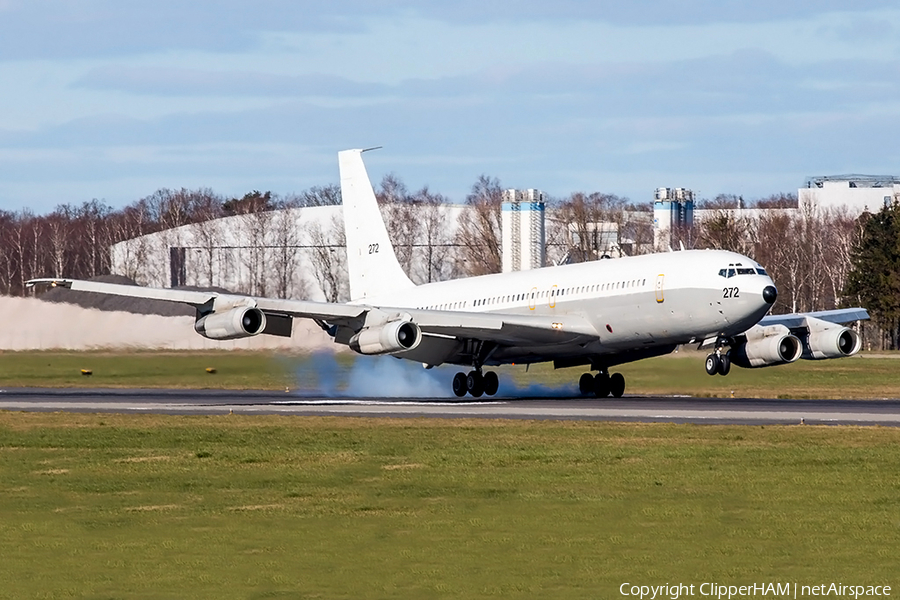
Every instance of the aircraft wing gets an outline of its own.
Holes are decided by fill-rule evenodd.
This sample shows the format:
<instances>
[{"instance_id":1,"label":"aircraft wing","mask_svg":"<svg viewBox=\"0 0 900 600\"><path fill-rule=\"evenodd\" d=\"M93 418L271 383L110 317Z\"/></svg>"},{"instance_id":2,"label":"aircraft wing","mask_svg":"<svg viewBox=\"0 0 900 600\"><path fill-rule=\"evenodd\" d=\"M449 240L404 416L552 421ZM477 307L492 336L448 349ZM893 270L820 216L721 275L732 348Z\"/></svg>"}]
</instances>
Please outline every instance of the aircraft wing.
<instances>
[{"instance_id":1,"label":"aircraft wing","mask_svg":"<svg viewBox=\"0 0 900 600\"><path fill-rule=\"evenodd\" d=\"M503 345L529 345L587 343L599 339L596 330L583 318L571 315L559 317L453 311L429 311L404 308L378 307L359 304L343 304L297 300L262 298L205 291L181 290L95 282L73 279L44 278L27 281L27 286L43 285L103 294L168 301L194 306L200 314L240 307L251 306L260 309L270 317L277 316L307 318L334 325L344 326L356 331L366 326L398 319L414 320L424 334L461 339L471 339L492 342Z\"/></svg>"},{"instance_id":2,"label":"aircraft wing","mask_svg":"<svg viewBox=\"0 0 900 600\"><path fill-rule=\"evenodd\" d=\"M349 321L361 317L366 311L366 307L310 301L255 298L248 296L224 294L216 292L154 288L132 285L113 284L71 279L60 279L46 278L29 280L26 284L27 287L42 285L103 294L166 301L191 305L203 312L239 306L254 306L265 312L279 313L290 316L332 321L345 320Z\"/></svg>"},{"instance_id":3,"label":"aircraft wing","mask_svg":"<svg viewBox=\"0 0 900 600\"><path fill-rule=\"evenodd\" d=\"M792 330L796 328L808 327L808 318L818 319L834 324L846 324L861 320L869 320L868 312L862 308L850 308L848 309L841 309L781 315L770 315L763 318L758 324L761 326L782 325Z\"/></svg>"}]
</instances>

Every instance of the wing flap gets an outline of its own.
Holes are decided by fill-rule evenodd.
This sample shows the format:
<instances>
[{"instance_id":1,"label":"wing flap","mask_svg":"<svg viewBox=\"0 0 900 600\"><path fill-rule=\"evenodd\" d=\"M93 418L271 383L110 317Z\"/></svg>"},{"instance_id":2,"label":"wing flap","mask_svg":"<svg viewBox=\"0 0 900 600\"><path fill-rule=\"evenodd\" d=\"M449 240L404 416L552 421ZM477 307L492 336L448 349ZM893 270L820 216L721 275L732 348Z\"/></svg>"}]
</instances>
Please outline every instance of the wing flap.
<instances>
[{"instance_id":1,"label":"wing flap","mask_svg":"<svg viewBox=\"0 0 900 600\"><path fill-rule=\"evenodd\" d=\"M494 342L504 345L530 345L588 343L599 339L597 332L587 321L580 317L569 315L556 317L490 313L475 313L452 311L406 311L425 333L465 339L473 339Z\"/></svg>"}]
</instances>

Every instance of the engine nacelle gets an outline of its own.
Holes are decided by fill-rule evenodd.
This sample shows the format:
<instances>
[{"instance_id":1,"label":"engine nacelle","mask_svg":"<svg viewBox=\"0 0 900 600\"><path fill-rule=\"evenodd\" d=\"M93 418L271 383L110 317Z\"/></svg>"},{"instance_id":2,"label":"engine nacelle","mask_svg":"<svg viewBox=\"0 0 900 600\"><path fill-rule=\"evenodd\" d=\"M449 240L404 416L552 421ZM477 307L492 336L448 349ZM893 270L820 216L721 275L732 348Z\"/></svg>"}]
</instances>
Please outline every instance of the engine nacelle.
<instances>
[{"instance_id":1,"label":"engine nacelle","mask_svg":"<svg viewBox=\"0 0 900 600\"><path fill-rule=\"evenodd\" d=\"M850 328L842 327L818 331L811 331L803 350L802 358L812 360L839 358L856 354L861 349L861 340L858 334Z\"/></svg>"},{"instance_id":2,"label":"engine nacelle","mask_svg":"<svg viewBox=\"0 0 900 600\"><path fill-rule=\"evenodd\" d=\"M253 307L238 307L221 313L210 313L197 320L194 327L196 332L207 338L217 340L227 340L251 337L262 333L266 326L266 316L260 309Z\"/></svg>"},{"instance_id":3,"label":"engine nacelle","mask_svg":"<svg viewBox=\"0 0 900 600\"><path fill-rule=\"evenodd\" d=\"M418 346L422 338L421 330L417 324L411 321L403 320L389 322L382 326L364 328L352 337L349 342L350 348L359 353L368 355L389 354L410 350Z\"/></svg>"},{"instance_id":4,"label":"engine nacelle","mask_svg":"<svg viewBox=\"0 0 900 600\"><path fill-rule=\"evenodd\" d=\"M748 335L748 340L733 347L730 353L731 363L744 368L756 368L791 363L799 359L802 352L802 342L791 333L778 333L755 338Z\"/></svg>"}]
</instances>

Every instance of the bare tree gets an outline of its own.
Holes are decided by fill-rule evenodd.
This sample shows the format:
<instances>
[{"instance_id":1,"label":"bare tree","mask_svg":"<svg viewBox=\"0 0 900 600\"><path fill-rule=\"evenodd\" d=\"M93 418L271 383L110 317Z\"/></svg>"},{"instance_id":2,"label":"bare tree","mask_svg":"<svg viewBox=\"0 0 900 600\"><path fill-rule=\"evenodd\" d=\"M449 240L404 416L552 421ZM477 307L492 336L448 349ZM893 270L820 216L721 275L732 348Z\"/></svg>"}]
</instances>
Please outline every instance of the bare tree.
<instances>
[{"instance_id":1,"label":"bare tree","mask_svg":"<svg viewBox=\"0 0 900 600\"><path fill-rule=\"evenodd\" d=\"M404 202L408 200L409 196L407 188L400 177L393 173L389 173L383 177L378 188L375 192L376 198L379 204L392 204Z\"/></svg>"},{"instance_id":2,"label":"bare tree","mask_svg":"<svg viewBox=\"0 0 900 600\"><path fill-rule=\"evenodd\" d=\"M84 276L92 278L109 272L111 261L109 251L109 247L113 239L109 219L112 212L112 208L99 200L95 199L84 203L74 213L78 243L83 265L81 272Z\"/></svg>"},{"instance_id":3,"label":"bare tree","mask_svg":"<svg viewBox=\"0 0 900 600\"><path fill-rule=\"evenodd\" d=\"M223 206L226 213L234 214L240 217L240 230L243 247L241 251L241 261L249 278L243 292L253 295L263 296L267 295L268 243L268 234L272 218L274 205L270 192L262 193L255 191L245 195L243 198L226 201Z\"/></svg>"},{"instance_id":4,"label":"bare tree","mask_svg":"<svg viewBox=\"0 0 900 600\"><path fill-rule=\"evenodd\" d=\"M446 200L442 195L430 192L426 186L414 194L411 200L416 207L416 216L415 220L418 225L417 239L423 252L421 258L414 263L419 267L409 276L418 283L424 283L445 280L452 276L454 262L452 258L453 253L452 239L447 230Z\"/></svg>"},{"instance_id":5,"label":"bare tree","mask_svg":"<svg viewBox=\"0 0 900 600\"><path fill-rule=\"evenodd\" d=\"M315 186L311 187L295 197L289 197L285 201L298 207L310 207L340 205L342 201L341 196L340 186L335 184L324 186Z\"/></svg>"},{"instance_id":6,"label":"bare tree","mask_svg":"<svg viewBox=\"0 0 900 600\"><path fill-rule=\"evenodd\" d=\"M149 247L147 240L144 236L153 229L153 224L150 219L148 207L146 201L142 199L117 213L113 213L110 218L113 239L120 241L128 240L127 243L117 246L118 253L113 266L120 274L135 280L144 285L150 283L145 278L145 271L144 266L148 258Z\"/></svg>"},{"instance_id":7,"label":"bare tree","mask_svg":"<svg viewBox=\"0 0 900 600\"><path fill-rule=\"evenodd\" d=\"M14 226L16 217L14 213L6 211L0 210L0 294L11 295L13 290L16 271L15 264L16 266L14 247L12 243Z\"/></svg>"},{"instance_id":8,"label":"bare tree","mask_svg":"<svg viewBox=\"0 0 900 600\"><path fill-rule=\"evenodd\" d=\"M221 218L224 213L222 199L208 190L200 190L196 194L193 202L195 206L194 215L198 221L191 227L195 242L199 246L206 283L210 287L218 285L219 267L217 253L223 244L223 235Z\"/></svg>"},{"instance_id":9,"label":"bare tree","mask_svg":"<svg viewBox=\"0 0 900 600\"><path fill-rule=\"evenodd\" d=\"M301 243L301 233L297 225L300 210L292 200L279 205L280 209L273 214L271 229L273 248L274 292L280 298L306 297L308 291L303 280L297 274L299 262L299 247Z\"/></svg>"},{"instance_id":10,"label":"bare tree","mask_svg":"<svg viewBox=\"0 0 900 600\"><path fill-rule=\"evenodd\" d=\"M826 279L830 285L832 301L828 308L841 307L844 303L843 295L852 266L852 253L854 246L859 244L862 238L863 230L859 219L851 217L847 208L829 210L824 213L823 231L824 237L822 247L825 253L823 257L823 267L826 273Z\"/></svg>"},{"instance_id":11,"label":"bare tree","mask_svg":"<svg viewBox=\"0 0 900 600\"><path fill-rule=\"evenodd\" d=\"M621 233L624 228L626 202L618 196L598 193L587 194L577 191L560 203L556 213L559 220L565 224L569 258L573 262L584 262L599 259L602 255L618 254L622 252L619 242Z\"/></svg>"},{"instance_id":12,"label":"bare tree","mask_svg":"<svg viewBox=\"0 0 900 600\"><path fill-rule=\"evenodd\" d=\"M754 224L748 219L737 216L733 210L719 208L699 224L700 230L696 240L700 247L728 250L747 255L750 251L751 242L753 238L752 229Z\"/></svg>"},{"instance_id":13,"label":"bare tree","mask_svg":"<svg viewBox=\"0 0 900 600\"><path fill-rule=\"evenodd\" d=\"M346 255L346 239L342 219L335 214L327 230L315 221L308 225L306 233L309 239L310 253L310 262L317 282L325 297L326 301L337 302L345 300L349 295Z\"/></svg>"},{"instance_id":14,"label":"bare tree","mask_svg":"<svg viewBox=\"0 0 900 600\"><path fill-rule=\"evenodd\" d=\"M376 193L376 197L380 206L382 216L397 259L405 273L410 277L412 272L414 248L416 244L419 232L419 224L417 220L417 210L413 205L405 185L396 174L392 173L384 176Z\"/></svg>"},{"instance_id":15,"label":"bare tree","mask_svg":"<svg viewBox=\"0 0 900 600\"><path fill-rule=\"evenodd\" d=\"M763 213L758 220L756 229L757 234L753 250L753 257L765 267L779 289L779 295L774 312L787 312L799 305L802 287L804 283L805 272L798 262L799 254L792 242L796 232L795 218L787 212L775 212Z\"/></svg>"},{"instance_id":16,"label":"bare tree","mask_svg":"<svg viewBox=\"0 0 900 600\"><path fill-rule=\"evenodd\" d=\"M76 253L72 252L73 224L73 215L74 211L70 205L58 205L54 212L45 218L48 241L48 250L51 263L51 271L54 277L61 277L68 272L68 261Z\"/></svg>"},{"instance_id":17,"label":"bare tree","mask_svg":"<svg viewBox=\"0 0 900 600\"><path fill-rule=\"evenodd\" d=\"M456 241L462 248L461 260L462 264L457 271L470 276L501 272L502 267L501 246L501 218L502 190L498 179L481 175L473 186L466 200L469 209L460 215Z\"/></svg>"}]
</instances>

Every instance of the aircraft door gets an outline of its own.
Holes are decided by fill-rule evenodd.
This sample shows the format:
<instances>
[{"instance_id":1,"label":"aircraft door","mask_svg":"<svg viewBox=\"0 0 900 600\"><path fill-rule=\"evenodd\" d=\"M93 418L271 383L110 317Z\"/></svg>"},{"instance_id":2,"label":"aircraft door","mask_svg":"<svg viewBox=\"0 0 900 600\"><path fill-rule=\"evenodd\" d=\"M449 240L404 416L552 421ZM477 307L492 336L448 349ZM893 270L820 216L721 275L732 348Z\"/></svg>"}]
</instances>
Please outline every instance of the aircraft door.
<instances>
[{"instance_id":1,"label":"aircraft door","mask_svg":"<svg viewBox=\"0 0 900 600\"><path fill-rule=\"evenodd\" d=\"M664 274L658 274L656 281L656 300L658 304L664 302Z\"/></svg>"},{"instance_id":2,"label":"aircraft door","mask_svg":"<svg viewBox=\"0 0 900 600\"><path fill-rule=\"evenodd\" d=\"M529 309L533 311L536 307L536 299L538 295L537 287L533 287L529 294Z\"/></svg>"}]
</instances>

